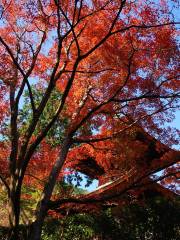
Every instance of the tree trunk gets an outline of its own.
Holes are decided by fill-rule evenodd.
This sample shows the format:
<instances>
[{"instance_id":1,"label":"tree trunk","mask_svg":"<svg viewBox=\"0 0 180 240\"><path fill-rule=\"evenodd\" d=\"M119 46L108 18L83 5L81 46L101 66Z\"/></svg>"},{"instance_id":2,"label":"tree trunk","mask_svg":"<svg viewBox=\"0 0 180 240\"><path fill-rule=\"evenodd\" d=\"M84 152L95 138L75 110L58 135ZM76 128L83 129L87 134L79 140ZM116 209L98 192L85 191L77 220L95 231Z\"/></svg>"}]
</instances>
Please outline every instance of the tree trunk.
<instances>
[{"instance_id":1,"label":"tree trunk","mask_svg":"<svg viewBox=\"0 0 180 240\"><path fill-rule=\"evenodd\" d=\"M14 177L11 177L10 184L10 194L8 200L8 207L9 217L10 233L9 240L18 240L19 238L19 228L20 210L20 195L19 191L16 190L16 185L17 181L15 181Z\"/></svg>"},{"instance_id":2,"label":"tree trunk","mask_svg":"<svg viewBox=\"0 0 180 240\"><path fill-rule=\"evenodd\" d=\"M30 227L29 231L28 240L39 240L41 239L41 235L43 223L43 221L41 227L37 221L35 221L35 223L34 221Z\"/></svg>"},{"instance_id":3,"label":"tree trunk","mask_svg":"<svg viewBox=\"0 0 180 240\"><path fill-rule=\"evenodd\" d=\"M62 145L61 152L59 157L55 163L53 167L49 176L49 179L45 187L44 188L41 199L37 207L36 212L36 221L32 224L29 235L28 240L40 240L41 238L41 234L44 221L47 214L48 208L48 204L52 195L53 190L57 180L59 174L62 167L64 163L71 144L70 138L67 137Z\"/></svg>"}]
</instances>

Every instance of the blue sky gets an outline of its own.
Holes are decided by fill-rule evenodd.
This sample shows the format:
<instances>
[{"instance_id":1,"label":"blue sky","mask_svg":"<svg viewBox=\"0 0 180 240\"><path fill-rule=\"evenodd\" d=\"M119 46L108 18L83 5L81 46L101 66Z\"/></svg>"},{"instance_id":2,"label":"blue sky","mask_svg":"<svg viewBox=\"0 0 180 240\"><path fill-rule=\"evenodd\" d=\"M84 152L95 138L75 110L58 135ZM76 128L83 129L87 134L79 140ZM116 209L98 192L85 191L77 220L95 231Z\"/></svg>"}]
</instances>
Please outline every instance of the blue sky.
<instances>
[{"instance_id":1,"label":"blue sky","mask_svg":"<svg viewBox=\"0 0 180 240\"><path fill-rule=\"evenodd\" d=\"M174 120L171 124L171 126L175 127L180 130L180 110L177 110L175 115L176 115L175 119ZM180 150L180 142L179 145L175 146L176 149Z\"/></svg>"}]
</instances>

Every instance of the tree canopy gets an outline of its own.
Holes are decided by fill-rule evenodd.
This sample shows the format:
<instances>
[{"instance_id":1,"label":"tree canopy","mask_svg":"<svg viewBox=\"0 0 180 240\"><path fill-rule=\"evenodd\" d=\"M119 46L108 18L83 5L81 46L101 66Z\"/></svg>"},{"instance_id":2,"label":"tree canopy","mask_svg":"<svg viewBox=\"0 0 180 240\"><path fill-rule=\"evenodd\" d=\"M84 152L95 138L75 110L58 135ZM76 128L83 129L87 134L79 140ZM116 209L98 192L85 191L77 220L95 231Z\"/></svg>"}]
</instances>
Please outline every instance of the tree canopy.
<instances>
[{"instance_id":1,"label":"tree canopy","mask_svg":"<svg viewBox=\"0 0 180 240\"><path fill-rule=\"evenodd\" d=\"M22 191L24 186L36 186L41 192L41 196L37 202L34 218L29 235L29 239L39 240L44 220L50 208L58 203L69 202L68 197L64 198L62 193L56 200L53 194L56 183L62 179L64 175L73 174L74 169L88 173L90 177L98 178L102 185L110 182L102 175L110 170L108 179L113 178L111 194L107 197L97 192L97 197L89 195L82 201L105 201L120 195L134 189L139 185L162 180L169 185L175 180L177 184L179 176L177 163L180 159L180 152L170 149L173 144L178 144L179 131L166 125L174 119L174 114L179 108L179 99L180 95L178 30L179 22L176 22L173 12L178 5L178 1L170 1L90 0L66 0L6 1L2 0L0 7L0 107L0 178L7 191L9 215L9 221L12 231L10 239L18 239L18 229L22 207L21 201L23 196ZM162 178L152 180L149 176L168 167ZM77 205L83 203L77 198L73 199ZM104 188L100 187L102 194ZM165 182L167 176L169 182Z\"/></svg>"}]
</instances>

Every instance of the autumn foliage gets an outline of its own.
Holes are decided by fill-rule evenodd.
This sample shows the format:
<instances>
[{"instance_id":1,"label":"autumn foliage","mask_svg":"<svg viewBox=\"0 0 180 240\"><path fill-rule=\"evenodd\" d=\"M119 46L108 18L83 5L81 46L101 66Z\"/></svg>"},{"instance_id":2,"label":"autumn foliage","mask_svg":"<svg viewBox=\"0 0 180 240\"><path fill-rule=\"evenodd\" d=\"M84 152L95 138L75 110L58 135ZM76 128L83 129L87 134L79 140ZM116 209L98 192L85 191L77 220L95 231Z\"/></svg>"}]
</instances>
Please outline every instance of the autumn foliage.
<instances>
[{"instance_id":1,"label":"autumn foliage","mask_svg":"<svg viewBox=\"0 0 180 240\"><path fill-rule=\"evenodd\" d=\"M150 184L150 176L160 170L171 167L164 171L164 176L161 180L165 181L166 175L173 181L178 179L177 166L179 159L179 152L169 148L174 144L178 144L178 130L167 126L174 118L174 113L179 107L180 88L179 81L179 70L178 23L175 19L174 13L179 1L138 1L121 0L107 1L103 0L77 1L66 0L6 1L2 0L0 8L0 139L0 178L6 189L9 202L9 217L12 230L11 239L18 239L18 227L20 219L21 208L22 188L30 185L41 190L42 194L38 200L33 223L29 239L39 240L43 223L49 209L53 208L63 201L62 196L53 203L53 190L57 183L65 175L71 174L75 171L81 171L93 178L99 179L101 185L110 180L114 181L109 195L99 195L99 201L105 201L130 190L137 188L137 184ZM99 191L97 194L85 197L84 203L86 208L87 199L98 199ZM70 199L78 205L80 200Z\"/></svg>"}]
</instances>

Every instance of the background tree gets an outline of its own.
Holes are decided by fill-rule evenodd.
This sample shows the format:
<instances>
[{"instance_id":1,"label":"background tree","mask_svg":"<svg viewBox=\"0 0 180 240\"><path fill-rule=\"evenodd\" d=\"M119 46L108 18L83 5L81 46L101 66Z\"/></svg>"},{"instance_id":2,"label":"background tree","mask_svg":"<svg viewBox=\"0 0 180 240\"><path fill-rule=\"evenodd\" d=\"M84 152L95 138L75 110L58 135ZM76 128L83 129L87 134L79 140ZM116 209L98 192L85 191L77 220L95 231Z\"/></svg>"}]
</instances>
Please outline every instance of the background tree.
<instances>
[{"instance_id":1,"label":"background tree","mask_svg":"<svg viewBox=\"0 0 180 240\"><path fill-rule=\"evenodd\" d=\"M39 240L43 223L48 210L48 206L52 193L69 151L83 143L98 143L115 138L137 123L150 133L169 145L175 143L174 132L169 130L167 132L162 128L163 124L173 119L173 113L179 106L178 99L180 95L178 77L178 66L179 54L176 24L171 9L177 4L173 0L171 5L163 1L129 1L123 0L111 1L66 1L54 0L18 1L1 1L0 50L1 108L0 118L2 141L1 146L3 154L1 161L6 162L8 166L2 169L1 180L6 187L9 201L9 219L12 230L11 239L18 239L18 229L21 205L20 203L22 186L29 167L42 144L48 142L48 134L53 131L53 126L57 126L57 131L54 136L58 136L59 129L63 132L60 142L56 142L57 138L53 139L58 153L51 163L46 183L36 209L36 218L31 229L29 239ZM23 113L23 105L26 103L23 96L25 91L27 92L31 109ZM36 89L40 89L40 95L36 94ZM48 117L44 119L47 111L49 111ZM49 105L52 101L54 106ZM179 161L178 157L174 161ZM59 90L60 94L56 94ZM44 167L44 163L40 166Z\"/></svg>"}]
</instances>

